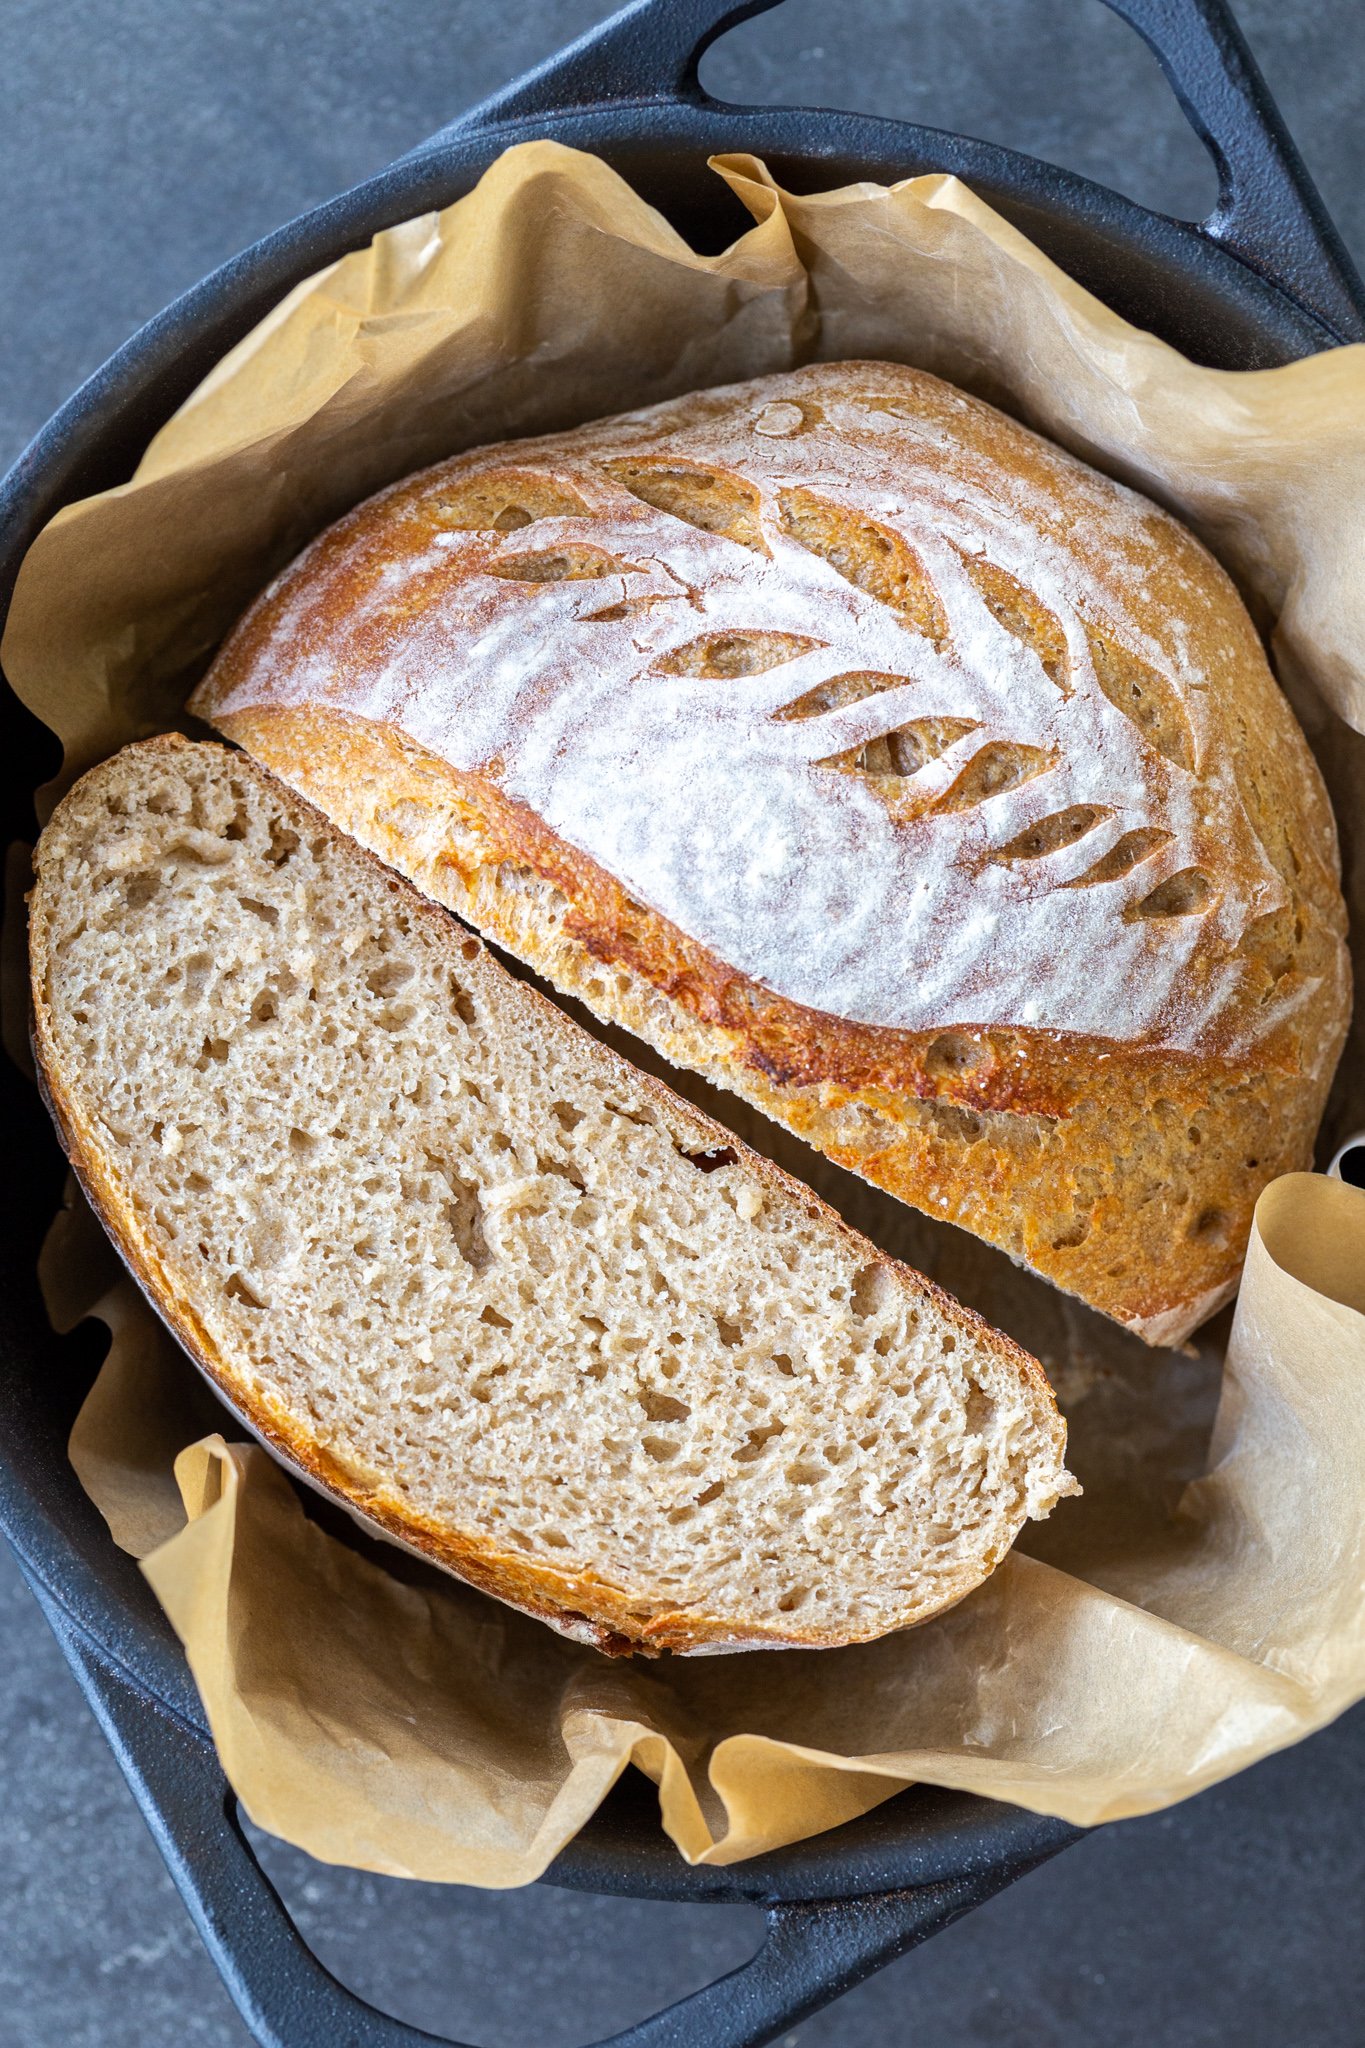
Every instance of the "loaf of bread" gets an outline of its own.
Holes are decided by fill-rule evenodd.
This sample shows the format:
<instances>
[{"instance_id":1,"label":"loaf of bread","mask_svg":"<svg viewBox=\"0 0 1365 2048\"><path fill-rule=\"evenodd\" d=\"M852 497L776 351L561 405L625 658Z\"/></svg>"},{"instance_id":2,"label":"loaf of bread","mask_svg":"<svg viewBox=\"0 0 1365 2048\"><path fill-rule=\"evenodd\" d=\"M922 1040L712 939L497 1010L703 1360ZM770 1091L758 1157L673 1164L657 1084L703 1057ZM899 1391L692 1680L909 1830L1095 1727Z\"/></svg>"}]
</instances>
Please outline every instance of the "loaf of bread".
<instances>
[{"instance_id":1,"label":"loaf of bread","mask_svg":"<svg viewBox=\"0 0 1365 2048\"><path fill-rule=\"evenodd\" d=\"M36 1058L73 1167L148 1296L237 1413L300 1472L395 1537L476 1585L602 1649L708 1649L859 1641L926 1619L986 1578L1022 1527L1069 1491L1063 1426L1036 1361L917 1275L876 1252L812 1195L594 1039L490 958L482 945L243 754L169 738L137 744L84 777L43 832L30 914Z\"/></svg>"},{"instance_id":2,"label":"loaf of bread","mask_svg":"<svg viewBox=\"0 0 1365 2048\"><path fill-rule=\"evenodd\" d=\"M1257 1194L1272 1176L1306 1165L1348 1019L1349 987L1334 827L1319 774L1230 580L1186 530L1152 504L936 378L880 362L807 367L549 437L469 453L387 490L326 531L265 593L226 645L193 706L429 893L596 1011L749 1100L846 1166L919 1208L962 1225L1155 1342L1178 1342L1234 1290Z\"/></svg>"}]
</instances>

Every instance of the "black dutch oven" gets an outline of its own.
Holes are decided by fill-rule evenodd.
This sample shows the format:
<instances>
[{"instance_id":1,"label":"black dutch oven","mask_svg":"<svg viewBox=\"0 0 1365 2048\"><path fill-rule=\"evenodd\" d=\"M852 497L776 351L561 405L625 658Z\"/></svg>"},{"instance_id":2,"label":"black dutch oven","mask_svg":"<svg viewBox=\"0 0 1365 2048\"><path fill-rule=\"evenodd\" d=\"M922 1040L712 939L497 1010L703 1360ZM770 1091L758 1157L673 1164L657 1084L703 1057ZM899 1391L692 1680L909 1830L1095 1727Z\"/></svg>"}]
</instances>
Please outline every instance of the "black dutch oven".
<instances>
[{"instance_id":1,"label":"black dutch oven","mask_svg":"<svg viewBox=\"0 0 1365 2048\"><path fill-rule=\"evenodd\" d=\"M1110 307L1202 362L1230 369L1267 367L1365 336L1365 294L1223 0L1106 0L1149 42L1220 173L1219 205L1200 226L1166 218L1078 177L976 139L841 112L728 107L699 87L698 60L717 35L775 0L641 0L381 173L277 231L221 268L143 328L51 419L0 487L0 604L6 602L28 543L61 505L126 479L149 439L223 354L299 281L397 221L456 200L509 144L547 135L602 156L698 246L721 247L736 231L732 203L705 162L711 152L750 150L797 191L939 171L957 174ZM63 1165L33 1089L1 1062L9 1165L0 1185L0 1520L133 1789L195 1921L247 2024L264 2048L416 2048L439 2039L373 2010L328 1974L303 1944L243 1835L179 1646L132 1560L116 1550L67 1462L66 1436L100 1348L91 1330L60 1340L45 1323L33 1272L38 1243L61 1189ZM662 1899L759 1903L768 1913L768 1939L744 1968L613 2039L610 2048L756 2048L1074 1840L1072 1827L967 1795L917 1787L839 1830L727 1870L686 1867L660 1831L652 1789L632 1773L546 1875L551 1884ZM33 835L30 789L52 768L50 739L6 691L0 783L5 840Z\"/></svg>"}]
</instances>

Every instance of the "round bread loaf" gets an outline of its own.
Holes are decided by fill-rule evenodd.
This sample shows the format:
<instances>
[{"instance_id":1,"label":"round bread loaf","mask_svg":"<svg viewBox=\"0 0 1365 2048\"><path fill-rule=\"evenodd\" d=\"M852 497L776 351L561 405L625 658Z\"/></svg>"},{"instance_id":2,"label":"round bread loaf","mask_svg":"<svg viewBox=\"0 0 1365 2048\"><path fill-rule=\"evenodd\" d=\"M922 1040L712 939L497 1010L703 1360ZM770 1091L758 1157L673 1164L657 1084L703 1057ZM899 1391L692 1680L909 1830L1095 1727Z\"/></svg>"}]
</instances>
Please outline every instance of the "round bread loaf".
<instances>
[{"instance_id":1,"label":"round bread loaf","mask_svg":"<svg viewBox=\"0 0 1365 2048\"><path fill-rule=\"evenodd\" d=\"M227 643L192 706L434 896L606 1018L747 1098L840 1162L917 1207L962 1225L1155 1342L1178 1342L1234 1289L1258 1192L1276 1174L1306 1165L1349 1014L1349 981L1334 825L1318 771L1229 578L1175 519L992 409L930 376L891 364L846 362L707 392L562 434L465 454L381 493L326 532L265 593Z\"/></svg>"}]
</instances>

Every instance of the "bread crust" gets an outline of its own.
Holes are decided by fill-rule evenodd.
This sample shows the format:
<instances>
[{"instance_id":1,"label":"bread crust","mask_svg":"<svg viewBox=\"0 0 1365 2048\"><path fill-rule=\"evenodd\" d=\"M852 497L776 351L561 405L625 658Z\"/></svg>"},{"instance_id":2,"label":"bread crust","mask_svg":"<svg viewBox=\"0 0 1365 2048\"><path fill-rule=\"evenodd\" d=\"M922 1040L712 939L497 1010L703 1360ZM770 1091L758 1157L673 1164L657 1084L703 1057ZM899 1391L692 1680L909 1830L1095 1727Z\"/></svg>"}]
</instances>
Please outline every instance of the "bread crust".
<instances>
[{"instance_id":1,"label":"bread crust","mask_svg":"<svg viewBox=\"0 0 1365 2048\"><path fill-rule=\"evenodd\" d=\"M959 1223L1155 1343L1176 1343L1235 1291L1257 1194L1272 1177L1307 1164L1350 1010L1335 830L1319 774L1229 579L1178 523L984 406L914 370L857 363L816 366L534 442L476 451L383 493L337 524L257 602L222 651L192 706L421 887L604 1018L742 1096L845 1166L926 1213ZM459 765L390 713L371 715L375 686L438 613L452 664L480 662L478 630L535 603L533 581L472 620L502 562L497 493L520 495L515 526L589 504L603 472L638 477L676 452L684 482L707 450L707 475L732 497L730 538L762 550L748 507L769 485L749 442L724 461L730 423L764 413L815 416L889 390L916 435L926 422L949 444L940 466L951 480L984 473L1063 526L1070 491L1093 524L1107 517L1148 580L1130 600L1140 632L1183 648L1184 667L1122 687L1170 698L1141 764L1148 815L1178 823L1180 801L1230 761L1236 790L1222 801L1236 844L1200 852L1255 908L1236 947L1199 940L1176 993L1203 990L1204 1019L1195 1033L1061 1031L949 1012L923 1031L865 1022L795 1000L640 899L625 879L504 786L501 755ZM426 560L439 539L471 543L455 569L374 612L375 581ZM1010 579L986 596L1047 662L1057 620ZM1122 695L1103 662L1128 658L1086 622L1093 658L1075 698ZM919 605L918 633L940 632L936 597L907 556L899 606ZM636 504L640 561L668 521ZM578 537L584 576L596 575L582 520L544 528ZM446 532L452 500L462 504L460 533ZM1085 536L1051 540L1084 558ZM1172 947L1190 920L1171 914ZM542 689L559 689L552 655ZM311 685L315 657L332 673Z\"/></svg>"},{"instance_id":2,"label":"bread crust","mask_svg":"<svg viewBox=\"0 0 1365 2048\"><path fill-rule=\"evenodd\" d=\"M40 841L39 879L30 899L30 965L33 1045L39 1086L71 1168L120 1256L150 1303L230 1410L291 1469L374 1531L504 1602L609 1655L708 1652L755 1647L828 1647L862 1639L747 1622L742 1632L723 1616L667 1608L641 1615L642 1596L591 1573L571 1573L503 1551L476 1532L419 1514L378 1477L345 1464L296 1416L244 1380L209 1332L192 1299L160 1256L117 1172L108 1145L81 1110L59 1053L48 995L49 959ZM1066 1432L1044 1370L1028 1352L926 1278L865 1243L823 1200L662 1084L594 1042L594 1054L602 1066L648 1098L697 1152L726 1147L772 1191L796 1202L911 1297L929 1304L967 1338L982 1344L1032 1392L1038 1413L1049 1420L1062 1491L1075 1488L1062 1469ZM363 846L352 845L351 855L402 896L408 916L459 948L461 974L482 970L499 976L532 1030L564 1043L581 1040L581 1030L536 991L507 977L468 931ZM168 734L130 747L119 757L185 750L194 743ZM900 1625L917 1625L963 1597L989 1573L980 1570L935 1606ZM334 823L294 794L290 803L313 815L319 832L335 832ZM90 771L83 783L106 773L106 764Z\"/></svg>"}]
</instances>

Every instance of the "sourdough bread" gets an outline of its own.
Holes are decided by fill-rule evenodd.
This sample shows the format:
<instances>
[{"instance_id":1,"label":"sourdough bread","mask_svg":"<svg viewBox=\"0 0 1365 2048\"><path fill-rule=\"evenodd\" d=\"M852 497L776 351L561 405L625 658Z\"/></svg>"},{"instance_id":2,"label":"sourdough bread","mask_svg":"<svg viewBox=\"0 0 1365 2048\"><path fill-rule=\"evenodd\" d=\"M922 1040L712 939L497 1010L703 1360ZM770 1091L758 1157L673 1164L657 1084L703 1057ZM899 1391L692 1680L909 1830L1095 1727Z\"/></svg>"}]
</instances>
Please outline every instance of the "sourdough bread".
<instances>
[{"instance_id":1,"label":"sourdough bread","mask_svg":"<svg viewBox=\"0 0 1365 2048\"><path fill-rule=\"evenodd\" d=\"M927 375L886 363L816 365L541 439L475 451L385 491L328 531L268 590L226 646L193 705L418 884L598 1013L725 1086L906 1202L962 1225L1155 1342L1177 1342L1235 1288L1257 1194L1274 1175L1306 1165L1349 1015L1349 989L1333 821L1316 768L1230 580L1175 519L991 409Z\"/></svg>"},{"instance_id":2,"label":"sourdough bread","mask_svg":"<svg viewBox=\"0 0 1365 2048\"><path fill-rule=\"evenodd\" d=\"M1063 1465L1065 1431L1037 1363L917 1275L877 1253L813 1196L664 1088L621 1061L495 962L482 945L243 754L169 738L135 745L86 775L42 833L30 916L37 1060L73 1166L148 1295L234 1409L299 1470L390 1534L483 1589L605 1649L688 1650L854 1642L926 1619L984 1579L1023 1526L1073 1488Z\"/></svg>"}]
</instances>

